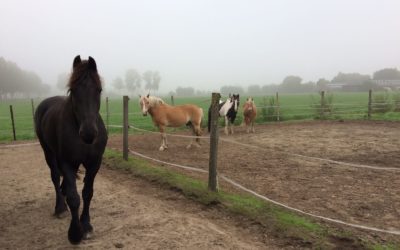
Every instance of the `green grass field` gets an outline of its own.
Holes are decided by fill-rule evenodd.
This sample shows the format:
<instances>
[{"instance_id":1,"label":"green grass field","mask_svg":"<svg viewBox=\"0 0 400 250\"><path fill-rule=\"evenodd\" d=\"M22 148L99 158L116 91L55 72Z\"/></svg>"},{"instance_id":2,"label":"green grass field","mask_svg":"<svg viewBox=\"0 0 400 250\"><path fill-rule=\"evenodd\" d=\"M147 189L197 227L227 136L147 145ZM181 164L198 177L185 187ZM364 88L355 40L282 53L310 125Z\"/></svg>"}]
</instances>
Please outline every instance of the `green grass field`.
<instances>
[{"instance_id":1,"label":"green grass field","mask_svg":"<svg viewBox=\"0 0 400 250\"><path fill-rule=\"evenodd\" d=\"M279 121L303 120L324 119L341 119L345 120L358 119L367 119L368 105L368 92L350 93L337 92L339 93L327 94L325 97L327 104L326 111L322 117L320 111L321 96L317 93L309 94L283 94L279 95ZM13 139L11 118L10 113L10 105L12 105L14 114L16 134L17 140L25 140L34 138L33 122L31 100L4 100L0 102L0 141L9 141ZM400 120L400 108L397 107L398 93L389 94L379 93L373 93L373 111L371 119L378 120L387 120L396 121ZM258 110L257 123L273 122L277 120L277 104L275 95L261 96L254 97ZM132 98L129 102L129 123L134 126L148 130L156 131L149 116L144 117L140 112L138 102L138 98ZM122 98L109 99L109 125L122 125ZM175 97L175 105L190 103L195 104L203 108L205 117L203 124L205 127L207 123L207 114L211 97ZM101 112L104 121L106 122L106 104L105 97L102 101ZM109 127L110 133L122 133L122 128ZM242 121L242 110L240 109L235 124L239 125ZM242 95L240 106L242 106L247 96ZM41 100L39 99L34 99L34 106L37 106ZM163 97L167 103L171 103L170 97ZM223 118L219 123L223 126ZM129 133L136 133L132 129ZM223 101L227 98L223 96Z\"/></svg>"}]
</instances>

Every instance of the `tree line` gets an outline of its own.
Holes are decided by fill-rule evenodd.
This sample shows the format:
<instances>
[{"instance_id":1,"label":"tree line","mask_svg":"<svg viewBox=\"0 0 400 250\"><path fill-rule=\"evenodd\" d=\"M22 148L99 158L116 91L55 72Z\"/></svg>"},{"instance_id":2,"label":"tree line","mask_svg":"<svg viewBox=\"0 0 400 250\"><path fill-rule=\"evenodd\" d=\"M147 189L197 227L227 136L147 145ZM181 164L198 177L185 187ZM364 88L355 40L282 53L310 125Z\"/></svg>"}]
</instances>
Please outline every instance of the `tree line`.
<instances>
[{"instance_id":1,"label":"tree line","mask_svg":"<svg viewBox=\"0 0 400 250\"><path fill-rule=\"evenodd\" d=\"M40 77L36 73L29 71L24 70L19 67L16 63L9 61L0 56L0 99L13 98L21 98L43 96L49 93L50 87L49 85L43 83Z\"/></svg>"},{"instance_id":2,"label":"tree line","mask_svg":"<svg viewBox=\"0 0 400 250\"><path fill-rule=\"evenodd\" d=\"M128 69L125 74L125 78L119 77L115 78L112 83L113 88L117 91L121 93L127 91L133 95L140 92L142 89L148 92L158 91L160 82L161 82L161 77L159 72L157 71L148 70L141 74L135 69ZM144 80L144 85L141 84Z\"/></svg>"},{"instance_id":3,"label":"tree line","mask_svg":"<svg viewBox=\"0 0 400 250\"><path fill-rule=\"evenodd\" d=\"M225 85L220 88L220 94L227 95L230 93L235 93L251 95L263 95L277 92L284 93L305 93L316 92L324 90L325 91L335 87L335 85L340 85L341 88L335 90L344 91L367 91L371 89L376 91L384 88L376 82L380 80L398 80L400 85L400 71L395 68L386 68L374 72L372 76L355 73L344 73L340 72L330 80L322 78L315 82L309 81L304 83L302 78L298 76L290 75L284 78L282 82L279 84L257 85L257 84L250 85L246 88L241 85ZM199 91L192 87L179 87L174 91L170 91L170 95L184 96L205 95L211 94L209 91Z\"/></svg>"}]
</instances>

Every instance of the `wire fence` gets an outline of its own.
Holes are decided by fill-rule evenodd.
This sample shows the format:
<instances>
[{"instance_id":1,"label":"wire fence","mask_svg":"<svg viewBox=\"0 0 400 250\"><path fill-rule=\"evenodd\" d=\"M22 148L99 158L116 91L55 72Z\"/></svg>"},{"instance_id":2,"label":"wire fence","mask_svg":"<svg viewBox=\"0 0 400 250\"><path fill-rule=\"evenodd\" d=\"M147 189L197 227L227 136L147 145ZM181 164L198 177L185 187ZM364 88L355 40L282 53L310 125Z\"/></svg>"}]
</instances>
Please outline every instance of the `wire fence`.
<instances>
[{"instance_id":1,"label":"wire fence","mask_svg":"<svg viewBox=\"0 0 400 250\"><path fill-rule=\"evenodd\" d=\"M261 124L277 121L299 120L310 119L377 119L400 120L400 100L386 98L375 98L370 91L368 98L361 102L360 100L349 102L334 102L321 93L319 99L314 97L310 98L308 104L291 102L286 104L284 98L280 98L278 94L273 98L273 102L268 103L267 98L262 101L260 99L257 106L258 112L256 123ZM14 107L10 105L14 110L14 118L8 113L8 105L0 106L0 141L5 140L14 140L33 139L35 135L33 119L34 99L29 103L19 104ZM111 124L122 124L123 113L120 105L116 105L116 101L110 102L106 97L106 109L103 108L100 113L110 133L119 133L123 128L109 125ZM149 130L155 130L152 124L149 120L142 117L142 113L138 111L129 112L130 123L135 125L136 128L143 128ZM193 99L192 103L199 105L203 108L205 117L207 117L208 108L210 104L210 98L205 98L201 99ZM171 97L171 104L183 102L178 98ZM240 114L236 120L236 125L243 123L243 118ZM141 132L138 130L131 130L130 133ZM133 108L137 110L136 104ZM221 126L224 121L220 121ZM207 122L203 122L203 127L206 123Z\"/></svg>"}]
</instances>

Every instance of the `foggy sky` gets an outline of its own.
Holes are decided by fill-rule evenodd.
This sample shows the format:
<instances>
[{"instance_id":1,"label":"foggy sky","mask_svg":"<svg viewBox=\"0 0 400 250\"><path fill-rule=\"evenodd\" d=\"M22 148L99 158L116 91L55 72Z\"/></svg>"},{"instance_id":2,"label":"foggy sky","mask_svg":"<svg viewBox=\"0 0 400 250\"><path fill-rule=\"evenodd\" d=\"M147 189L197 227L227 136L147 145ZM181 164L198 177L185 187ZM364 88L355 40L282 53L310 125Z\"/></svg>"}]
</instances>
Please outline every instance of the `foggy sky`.
<instances>
[{"instance_id":1,"label":"foggy sky","mask_svg":"<svg viewBox=\"0 0 400 250\"><path fill-rule=\"evenodd\" d=\"M240 85L244 87L254 84L280 83L286 75L298 75L305 81L317 81L321 76L331 80L338 72L370 74L377 70L388 67L400 67L400 1L378 0L374 1L362 0L316 0L234 1L230 0L182 1L145 0L139 1L108 1L0 0L0 57L16 62L23 69L35 71L45 83L55 85L59 73L70 72L73 58L80 53L81 58L94 57L107 88L115 77L123 77L127 68L134 68L142 72L146 70L158 70L161 75L160 92L169 92L179 86L190 86L203 90L218 90L223 85Z\"/></svg>"}]
</instances>

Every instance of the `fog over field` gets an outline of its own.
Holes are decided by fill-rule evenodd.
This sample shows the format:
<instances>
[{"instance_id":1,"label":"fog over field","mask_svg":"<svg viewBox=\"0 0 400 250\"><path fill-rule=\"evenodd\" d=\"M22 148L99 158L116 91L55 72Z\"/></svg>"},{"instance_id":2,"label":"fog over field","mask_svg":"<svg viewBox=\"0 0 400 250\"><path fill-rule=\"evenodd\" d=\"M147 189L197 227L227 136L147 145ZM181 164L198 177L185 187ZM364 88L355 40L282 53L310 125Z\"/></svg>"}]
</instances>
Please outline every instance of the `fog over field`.
<instances>
[{"instance_id":1,"label":"fog over field","mask_svg":"<svg viewBox=\"0 0 400 250\"><path fill-rule=\"evenodd\" d=\"M165 93L182 86L211 91L218 90L225 85L279 84L288 75L300 76L304 82L311 81L315 82L320 78L332 79L338 72L368 74L383 68L400 68L400 0L350 0L320 1L316 0L244 1L212 0L198 1L165 1L159 0L137 1L92 1L64 0L60 1L42 0L2 0L0 14L0 57L16 63L22 69L35 72L47 85L56 86L59 75L70 71L73 58L79 54L84 58L91 56L97 61L99 72L103 77L106 89L110 89L119 77L124 81L127 69L135 69L140 75L149 70L158 72L160 79L158 92Z\"/></svg>"}]
</instances>

